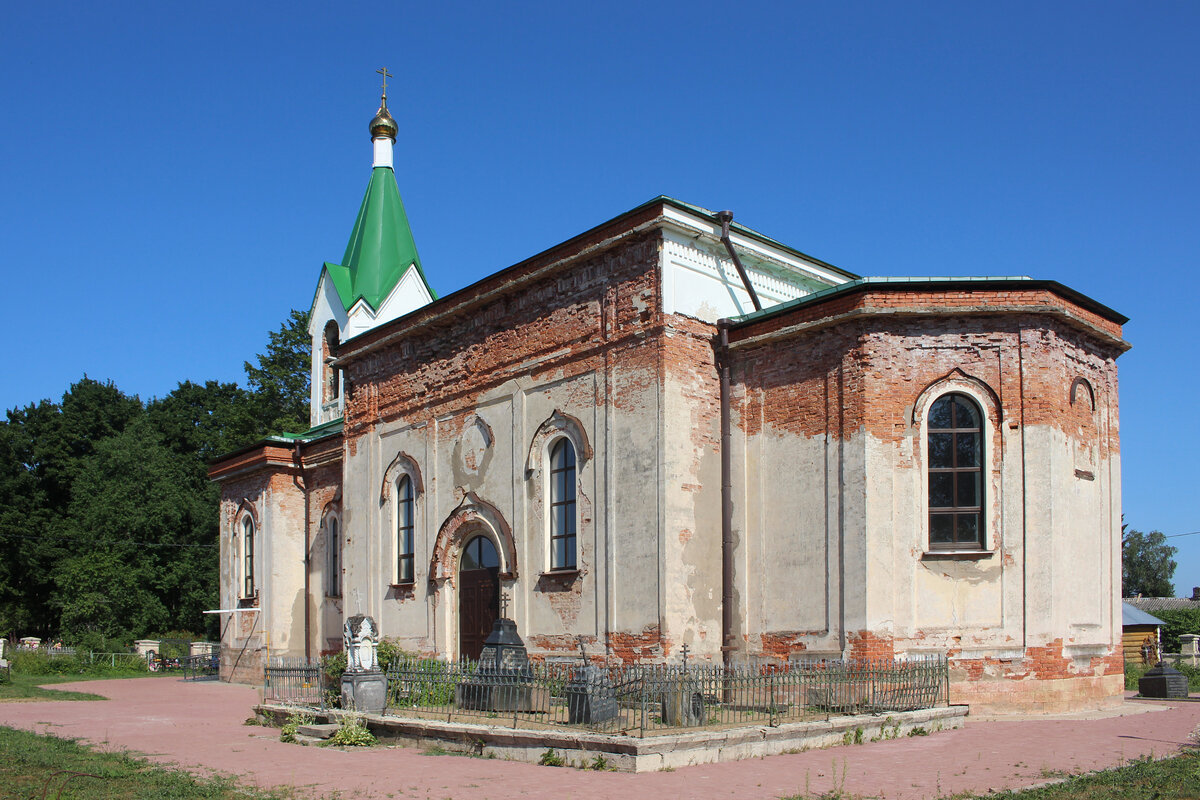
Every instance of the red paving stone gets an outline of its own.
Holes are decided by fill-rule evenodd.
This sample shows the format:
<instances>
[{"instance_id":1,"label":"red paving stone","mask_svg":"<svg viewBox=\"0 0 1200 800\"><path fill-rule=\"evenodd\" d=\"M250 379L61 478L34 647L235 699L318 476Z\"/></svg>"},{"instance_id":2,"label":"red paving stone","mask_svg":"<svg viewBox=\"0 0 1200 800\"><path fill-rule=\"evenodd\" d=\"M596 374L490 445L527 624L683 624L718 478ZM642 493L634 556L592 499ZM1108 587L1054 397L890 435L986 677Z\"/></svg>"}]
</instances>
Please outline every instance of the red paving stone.
<instances>
[{"instance_id":1,"label":"red paving stone","mask_svg":"<svg viewBox=\"0 0 1200 800\"><path fill-rule=\"evenodd\" d=\"M969 720L964 729L911 738L641 775L602 773L455 756L429 756L416 747L391 747L349 751L284 744L273 729L242 725L257 699L256 688L212 682L186 683L167 677L56 685L104 695L109 701L0 702L0 724L84 740L102 747L133 750L199 772L234 773L261 787L293 786L312 797L326 797L340 790L342 798L654 798L778 798L804 792L816 795L837 785L852 793L890 798L929 798L961 791L982 791L1043 783L1057 775L1108 768L1145 755L1160 757L1177 752L1200 726L1200 702L1158 703L1127 702L1125 715L1093 719Z\"/></svg>"}]
</instances>

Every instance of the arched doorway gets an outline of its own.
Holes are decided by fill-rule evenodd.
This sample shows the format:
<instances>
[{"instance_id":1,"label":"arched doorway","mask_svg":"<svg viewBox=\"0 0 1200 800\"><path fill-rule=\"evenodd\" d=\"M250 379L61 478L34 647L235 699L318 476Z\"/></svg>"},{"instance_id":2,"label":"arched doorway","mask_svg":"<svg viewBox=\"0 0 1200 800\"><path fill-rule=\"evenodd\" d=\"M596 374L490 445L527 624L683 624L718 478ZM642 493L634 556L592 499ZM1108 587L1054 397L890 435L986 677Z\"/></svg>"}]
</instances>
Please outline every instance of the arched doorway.
<instances>
[{"instance_id":1,"label":"arched doorway","mask_svg":"<svg viewBox=\"0 0 1200 800\"><path fill-rule=\"evenodd\" d=\"M484 644L499 614L499 559L497 551L490 538L484 535L477 535L467 541L460 558L458 586L459 628L460 633L459 648L460 656L476 660L480 657Z\"/></svg>"}]
</instances>

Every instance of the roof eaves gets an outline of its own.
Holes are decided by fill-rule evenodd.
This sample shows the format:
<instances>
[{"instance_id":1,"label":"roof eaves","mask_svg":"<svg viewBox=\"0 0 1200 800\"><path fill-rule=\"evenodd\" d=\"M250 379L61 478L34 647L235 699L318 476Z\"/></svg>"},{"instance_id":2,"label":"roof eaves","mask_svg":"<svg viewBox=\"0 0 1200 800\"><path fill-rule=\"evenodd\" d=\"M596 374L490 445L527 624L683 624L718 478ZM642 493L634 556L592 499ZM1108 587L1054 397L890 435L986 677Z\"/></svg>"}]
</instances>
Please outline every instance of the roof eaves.
<instances>
[{"instance_id":1,"label":"roof eaves","mask_svg":"<svg viewBox=\"0 0 1200 800\"><path fill-rule=\"evenodd\" d=\"M845 269L821 260L739 223L734 220L730 226L731 230L771 247L776 248L789 254L840 274L848 278L855 279L861 276ZM678 209L700 216L710 218L717 224L716 217L717 212L664 195L660 195L632 210L633 212L656 203L663 203L671 205Z\"/></svg>"},{"instance_id":2,"label":"roof eaves","mask_svg":"<svg viewBox=\"0 0 1200 800\"><path fill-rule=\"evenodd\" d=\"M884 276L860 278L806 295L775 306L732 318L732 324L737 327L826 300L831 297L872 288L927 287L949 287L964 284L970 284L976 287L1017 283L1027 284L1032 288L1047 288L1112 321L1122 325L1128 321L1127 317L1081 293L1055 281L1034 279L1029 276L922 276Z\"/></svg>"}]
</instances>

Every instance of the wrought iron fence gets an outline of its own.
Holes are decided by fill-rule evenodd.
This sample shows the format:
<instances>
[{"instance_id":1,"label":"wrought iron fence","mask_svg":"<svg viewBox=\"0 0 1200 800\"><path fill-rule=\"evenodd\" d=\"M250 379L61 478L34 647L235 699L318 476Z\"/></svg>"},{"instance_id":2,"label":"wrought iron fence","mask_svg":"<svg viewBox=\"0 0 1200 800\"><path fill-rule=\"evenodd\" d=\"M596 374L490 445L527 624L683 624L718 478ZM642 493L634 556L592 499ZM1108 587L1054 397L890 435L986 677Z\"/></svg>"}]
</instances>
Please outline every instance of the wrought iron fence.
<instances>
[{"instance_id":1,"label":"wrought iron fence","mask_svg":"<svg viewBox=\"0 0 1200 800\"><path fill-rule=\"evenodd\" d=\"M825 718L833 714L882 713L938 706L947 703L948 671L945 656L900 660L820 661L728 667L719 664L598 666L579 663L545 663L512 670L481 670L477 662L449 663L431 659L403 658L392 663L388 670L387 712L397 715L454 719L482 718L517 727L551 727L569 725L640 735L671 729L757 725Z\"/></svg>"},{"instance_id":2,"label":"wrought iron fence","mask_svg":"<svg viewBox=\"0 0 1200 800\"><path fill-rule=\"evenodd\" d=\"M86 658L89 664L96 665L106 665L111 669L123 669L131 671L141 671L147 667L147 661L142 656L135 653L123 652L100 652L92 651L79 658Z\"/></svg>"},{"instance_id":3,"label":"wrought iron fence","mask_svg":"<svg viewBox=\"0 0 1200 800\"><path fill-rule=\"evenodd\" d=\"M311 660L300 657L272 657L264 670L264 702L325 709L324 681L325 677L319 660Z\"/></svg>"},{"instance_id":4,"label":"wrought iron fence","mask_svg":"<svg viewBox=\"0 0 1200 800\"><path fill-rule=\"evenodd\" d=\"M219 678L219 656L215 654L203 654L190 656L184 660L182 666L184 680L194 680L215 679Z\"/></svg>"}]
</instances>

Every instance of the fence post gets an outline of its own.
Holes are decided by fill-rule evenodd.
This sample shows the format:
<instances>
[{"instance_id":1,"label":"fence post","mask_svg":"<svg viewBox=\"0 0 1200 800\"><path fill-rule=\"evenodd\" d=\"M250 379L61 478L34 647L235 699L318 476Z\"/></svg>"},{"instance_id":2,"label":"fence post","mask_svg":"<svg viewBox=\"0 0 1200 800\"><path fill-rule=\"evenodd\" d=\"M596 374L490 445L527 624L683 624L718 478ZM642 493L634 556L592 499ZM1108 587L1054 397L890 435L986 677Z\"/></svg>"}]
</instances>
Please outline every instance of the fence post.
<instances>
[{"instance_id":1,"label":"fence post","mask_svg":"<svg viewBox=\"0 0 1200 800\"><path fill-rule=\"evenodd\" d=\"M769 691L770 725L773 727L777 725L776 718L775 685L775 671L772 665L769 675Z\"/></svg>"}]
</instances>

